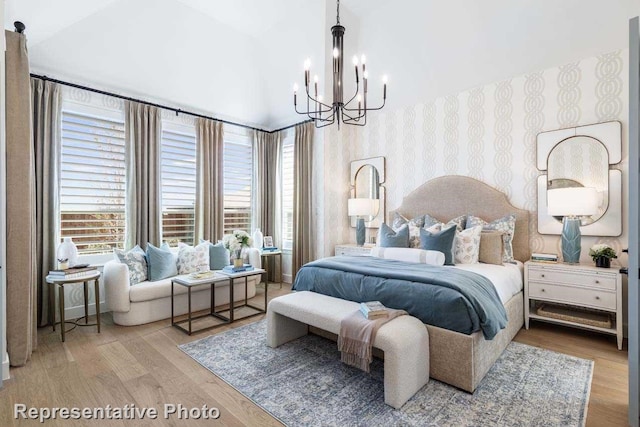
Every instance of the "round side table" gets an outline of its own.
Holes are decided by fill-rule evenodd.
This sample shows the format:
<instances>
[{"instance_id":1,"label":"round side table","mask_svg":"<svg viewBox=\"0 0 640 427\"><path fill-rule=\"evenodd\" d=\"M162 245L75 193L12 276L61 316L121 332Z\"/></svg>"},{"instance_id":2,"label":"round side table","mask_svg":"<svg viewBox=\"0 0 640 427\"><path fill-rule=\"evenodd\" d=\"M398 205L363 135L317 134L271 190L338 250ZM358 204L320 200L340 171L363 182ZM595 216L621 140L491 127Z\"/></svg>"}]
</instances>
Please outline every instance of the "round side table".
<instances>
[{"instance_id":1,"label":"round side table","mask_svg":"<svg viewBox=\"0 0 640 427\"><path fill-rule=\"evenodd\" d=\"M57 285L59 297L59 307L61 336L63 343L65 340L65 328L64 285L69 284L74 284L83 283L84 291L84 297L85 325L78 324L77 320L73 322L75 326L69 330L73 330L76 326L92 326L96 325L98 333L100 333L100 317L99 294L99 279L102 273L96 271L80 277L67 278L51 276L51 275L46 276L46 281L49 287L49 323L52 325L55 332L55 290ZM94 295L96 311L96 324L88 324L88 286L90 281L94 281Z\"/></svg>"}]
</instances>

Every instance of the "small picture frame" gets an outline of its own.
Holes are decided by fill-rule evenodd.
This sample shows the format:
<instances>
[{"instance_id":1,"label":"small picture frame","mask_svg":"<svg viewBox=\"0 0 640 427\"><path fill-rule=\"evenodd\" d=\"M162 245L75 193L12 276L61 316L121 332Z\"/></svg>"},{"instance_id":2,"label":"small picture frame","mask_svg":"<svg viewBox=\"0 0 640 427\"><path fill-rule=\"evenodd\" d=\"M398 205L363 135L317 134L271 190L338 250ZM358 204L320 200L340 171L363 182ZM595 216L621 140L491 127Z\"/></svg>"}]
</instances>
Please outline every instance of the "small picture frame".
<instances>
[{"instance_id":1,"label":"small picture frame","mask_svg":"<svg viewBox=\"0 0 640 427\"><path fill-rule=\"evenodd\" d=\"M274 246L273 237L271 236L264 236L264 248L273 248Z\"/></svg>"}]
</instances>

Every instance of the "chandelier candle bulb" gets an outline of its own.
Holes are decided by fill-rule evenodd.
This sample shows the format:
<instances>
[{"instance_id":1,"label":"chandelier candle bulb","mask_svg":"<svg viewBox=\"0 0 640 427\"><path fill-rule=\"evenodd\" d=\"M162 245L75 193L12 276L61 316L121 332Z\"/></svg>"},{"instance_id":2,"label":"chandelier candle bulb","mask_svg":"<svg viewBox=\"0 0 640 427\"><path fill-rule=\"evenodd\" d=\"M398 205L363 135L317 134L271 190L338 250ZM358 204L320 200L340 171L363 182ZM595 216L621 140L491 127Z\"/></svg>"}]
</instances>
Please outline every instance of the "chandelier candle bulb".
<instances>
[{"instance_id":1,"label":"chandelier candle bulb","mask_svg":"<svg viewBox=\"0 0 640 427\"><path fill-rule=\"evenodd\" d=\"M356 55L354 55L353 58L353 62L354 66L356 66L357 68L358 64L358 59Z\"/></svg>"}]
</instances>

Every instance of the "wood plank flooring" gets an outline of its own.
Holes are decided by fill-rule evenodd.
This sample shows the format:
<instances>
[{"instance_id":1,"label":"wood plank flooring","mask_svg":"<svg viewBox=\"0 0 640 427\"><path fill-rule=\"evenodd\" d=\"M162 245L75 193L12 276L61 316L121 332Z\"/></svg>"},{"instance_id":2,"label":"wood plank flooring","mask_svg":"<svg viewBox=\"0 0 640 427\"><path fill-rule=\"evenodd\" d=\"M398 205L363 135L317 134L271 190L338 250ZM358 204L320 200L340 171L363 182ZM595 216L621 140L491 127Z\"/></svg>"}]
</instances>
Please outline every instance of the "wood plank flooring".
<instances>
[{"instance_id":1,"label":"wood plank flooring","mask_svg":"<svg viewBox=\"0 0 640 427\"><path fill-rule=\"evenodd\" d=\"M121 420L103 421L76 421L50 420L43 425L50 426L88 425L183 426L215 425L228 426L277 426L281 424L267 413L179 350L177 345L254 322L265 316L258 316L202 333L189 336L170 326L168 320L135 327L125 327L114 325L109 314L103 316L102 334L97 334L94 327L79 327L66 335L66 343L61 343L59 332L52 332L50 328L41 328L38 333L39 346L28 366L11 369L11 378L0 392L0 426L41 425L36 421L13 420L13 403L23 403L31 407L103 407L107 405L118 407L133 403L138 407L155 407L161 412L165 402L183 405L188 408L206 406L219 408L221 415L218 420L179 420L175 418L126 422ZM586 426L627 426L627 352L616 350L615 338L533 321L530 331L521 330L515 340L523 343L593 360L595 365ZM268 295L272 298L289 292L286 285L280 290L271 286ZM263 291L259 289L254 304L262 304Z\"/></svg>"}]
</instances>

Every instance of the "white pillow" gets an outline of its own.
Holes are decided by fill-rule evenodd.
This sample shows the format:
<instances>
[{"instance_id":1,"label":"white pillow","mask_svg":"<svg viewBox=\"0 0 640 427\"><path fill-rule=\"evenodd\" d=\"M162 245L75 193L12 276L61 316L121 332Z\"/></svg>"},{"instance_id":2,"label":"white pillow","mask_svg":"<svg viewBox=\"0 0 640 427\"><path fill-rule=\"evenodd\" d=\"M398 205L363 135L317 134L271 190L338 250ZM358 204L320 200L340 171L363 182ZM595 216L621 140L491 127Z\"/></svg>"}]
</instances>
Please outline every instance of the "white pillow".
<instances>
[{"instance_id":1,"label":"white pillow","mask_svg":"<svg viewBox=\"0 0 640 427\"><path fill-rule=\"evenodd\" d=\"M209 271L209 242L204 242L194 247L181 243L178 244L178 252L177 263L178 275L187 274L200 271Z\"/></svg>"},{"instance_id":2,"label":"white pillow","mask_svg":"<svg viewBox=\"0 0 640 427\"><path fill-rule=\"evenodd\" d=\"M479 262L480 242L483 225L479 225L474 227L466 229L462 231L456 231L456 236L454 240L454 262L457 264L474 264Z\"/></svg>"},{"instance_id":3,"label":"white pillow","mask_svg":"<svg viewBox=\"0 0 640 427\"><path fill-rule=\"evenodd\" d=\"M445 257L443 253L438 251L427 250L411 248L391 248L375 247L371 249L371 255L375 257L386 259L390 259L407 262L420 263L439 266L444 265Z\"/></svg>"}]
</instances>

